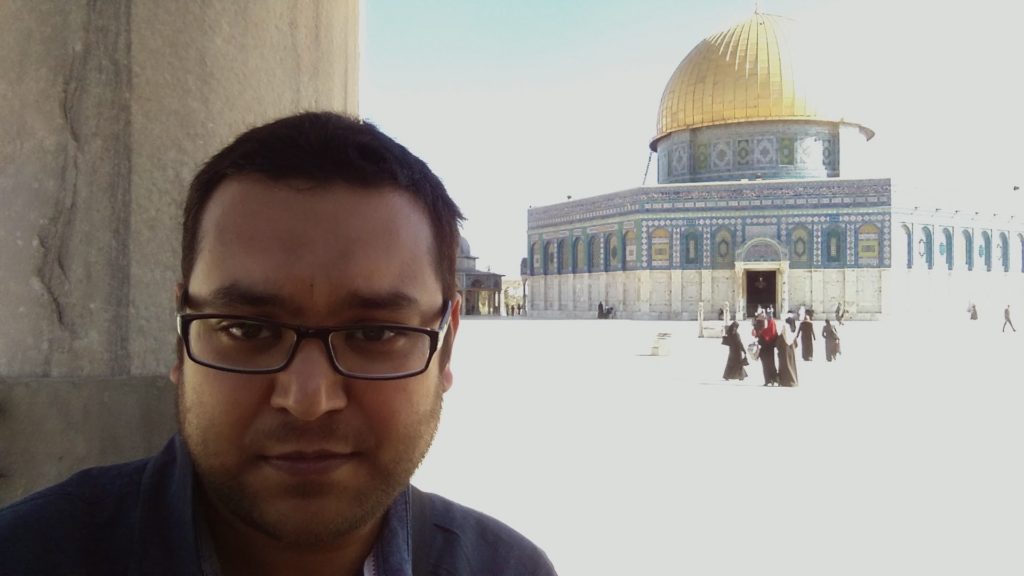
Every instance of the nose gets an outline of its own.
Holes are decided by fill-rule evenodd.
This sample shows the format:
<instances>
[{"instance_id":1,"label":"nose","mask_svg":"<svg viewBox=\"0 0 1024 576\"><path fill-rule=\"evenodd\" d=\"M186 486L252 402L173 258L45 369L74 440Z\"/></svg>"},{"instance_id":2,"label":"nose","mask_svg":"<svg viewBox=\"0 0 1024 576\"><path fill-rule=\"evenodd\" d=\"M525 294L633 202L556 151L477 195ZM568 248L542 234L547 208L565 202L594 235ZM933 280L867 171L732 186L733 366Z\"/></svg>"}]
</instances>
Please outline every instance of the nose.
<instances>
[{"instance_id":1,"label":"nose","mask_svg":"<svg viewBox=\"0 0 1024 576\"><path fill-rule=\"evenodd\" d=\"M332 362L324 345L314 339L307 339L300 342L291 363L286 369L275 375L275 382L271 402L272 407L286 410L300 420L312 421L329 412L344 409L347 404L344 377L337 373L333 367Z\"/></svg>"}]
</instances>

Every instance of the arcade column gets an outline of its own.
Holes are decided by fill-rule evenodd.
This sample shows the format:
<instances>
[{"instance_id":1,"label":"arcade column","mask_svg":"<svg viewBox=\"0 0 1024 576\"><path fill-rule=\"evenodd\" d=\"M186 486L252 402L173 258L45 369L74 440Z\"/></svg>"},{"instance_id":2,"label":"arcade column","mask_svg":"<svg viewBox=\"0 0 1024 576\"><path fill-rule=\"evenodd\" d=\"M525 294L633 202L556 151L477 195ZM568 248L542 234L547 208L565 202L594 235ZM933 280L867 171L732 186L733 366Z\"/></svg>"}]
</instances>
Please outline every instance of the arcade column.
<instances>
[{"instance_id":1,"label":"arcade column","mask_svg":"<svg viewBox=\"0 0 1024 576\"><path fill-rule=\"evenodd\" d=\"M358 0L310 0L305 2L185 0L17 0L0 2L0 205L0 268L5 276L0 288L5 324L0 334L0 503L82 466L138 456L160 445L174 427L174 394L165 376L176 355L173 289L178 277L182 201L189 181L202 162L245 129L286 114L313 108L358 113Z\"/></svg>"},{"instance_id":2,"label":"arcade column","mask_svg":"<svg viewBox=\"0 0 1024 576\"><path fill-rule=\"evenodd\" d=\"M790 310L789 287L789 277L789 266L788 262L782 262L779 269L779 274L781 286L781 306L778 315L780 318L784 318L786 313Z\"/></svg>"}]
</instances>

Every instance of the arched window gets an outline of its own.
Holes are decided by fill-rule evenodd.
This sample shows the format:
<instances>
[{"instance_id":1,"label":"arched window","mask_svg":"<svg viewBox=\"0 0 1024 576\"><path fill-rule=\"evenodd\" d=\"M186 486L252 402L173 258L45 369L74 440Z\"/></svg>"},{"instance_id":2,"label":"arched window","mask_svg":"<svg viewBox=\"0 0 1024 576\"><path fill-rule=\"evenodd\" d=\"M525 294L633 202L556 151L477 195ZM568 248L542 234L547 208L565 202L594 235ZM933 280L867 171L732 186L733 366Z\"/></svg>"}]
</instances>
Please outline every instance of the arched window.
<instances>
[{"instance_id":1,"label":"arched window","mask_svg":"<svg viewBox=\"0 0 1024 576\"><path fill-rule=\"evenodd\" d=\"M558 272L561 274L567 273L571 270L570 261L570 252L568 239L562 239L558 241Z\"/></svg>"},{"instance_id":2,"label":"arched window","mask_svg":"<svg viewBox=\"0 0 1024 576\"><path fill-rule=\"evenodd\" d=\"M603 258L602 243L602 237L599 235L594 235L590 237L589 244L590 251L589 268L589 272L602 272L605 270Z\"/></svg>"},{"instance_id":3,"label":"arched window","mask_svg":"<svg viewBox=\"0 0 1024 576\"><path fill-rule=\"evenodd\" d=\"M1018 234L1018 240L1020 245L1021 267L1021 272L1024 273L1024 234Z\"/></svg>"},{"instance_id":4,"label":"arched window","mask_svg":"<svg viewBox=\"0 0 1024 576\"><path fill-rule=\"evenodd\" d=\"M906 267L910 270L913 266L913 235L911 229L905 224L901 226L905 236L906 250Z\"/></svg>"},{"instance_id":5,"label":"arched window","mask_svg":"<svg viewBox=\"0 0 1024 576\"><path fill-rule=\"evenodd\" d=\"M607 235L608 266L609 270L622 270L622 258L620 242L621 242L619 234L615 233L611 233Z\"/></svg>"},{"instance_id":6,"label":"arched window","mask_svg":"<svg viewBox=\"0 0 1024 576\"><path fill-rule=\"evenodd\" d=\"M625 269L632 270L637 268L637 250L636 233L632 230L627 230L624 234Z\"/></svg>"},{"instance_id":7,"label":"arched window","mask_svg":"<svg viewBox=\"0 0 1024 576\"><path fill-rule=\"evenodd\" d=\"M728 228L723 227L717 230L714 236L712 248L713 256L713 260L715 267L726 268L732 267L734 262L732 231Z\"/></svg>"},{"instance_id":8,"label":"arched window","mask_svg":"<svg viewBox=\"0 0 1024 576\"><path fill-rule=\"evenodd\" d=\"M791 229L789 235L789 251L790 261L793 266L797 268L805 268L810 266L812 259L813 246L811 232L807 227L800 225Z\"/></svg>"},{"instance_id":9,"label":"arched window","mask_svg":"<svg viewBox=\"0 0 1024 576\"><path fill-rule=\"evenodd\" d=\"M573 271L577 273L584 272L587 261L586 256L586 245L581 237L574 238L574 252L575 256L573 264Z\"/></svg>"},{"instance_id":10,"label":"arched window","mask_svg":"<svg viewBox=\"0 0 1024 576\"><path fill-rule=\"evenodd\" d=\"M940 254L945 257L947 268L949 270L953 270L954 258L954 253L953 234L949 228L943 228L943 235L944 239L940 247Z\"/></svg>"},{"instance_id":11,"label":"arched window","mask_svg":"<svg viewBox=\"0 0 1024 576\"><path fill-rule=\"evenodd\" d=\"M668 229L660 227L653 230L650 234L651 258L651 264L652 268L665 268L670 266L671 242L671 236Z\"/></svg>"},{"instance_id":12,"label":"arched window","mask_svg":"<svg viewBox=\"0 0 1024 576\"><path fill-rule=\"evenodd\" d=\"M1004 272L1009 272L1009 268L1010 264L1009 259L1009 241L1006 233L1001 232L999 236L999 246L998 244L1000 259L1000 265Z\"/></svg>"},{"instance_id":13,"label":"arched window","mask_svg":"<svg viewBox=\"0 0 1024 576\"><path fill-rule=\"evenodd\" d=\"M963 230L964 242L964 254L965 256L964 261L966 269L969 271L973 270L974 261L973 254L973 238L969 230Z\"/></svg>"},{"instance_id":14,"label":"arched window","mask_svg":"<svg viewBox=\"0 0 1024 576\"><path fill-rule=\"evenodd\" d=\"M546 256L544 272L546 274L557 274L557 242L554 240L549 240L546 244Z\"/></svg>"},{"instance_id":15,"label":"arched window","mask_svg":"<svg viewBox=\"0 0 1024 576\"><path fill-rule=\"evenodd\" d=\"M919 249L918 254L924 259L927 269L933 269L934 261L934 243L933 234L930 227L922 227L922 237L919 241Z\"/></svg>"},{"instance_id":16,"label":"arched window","mask_svg":"<svg viewBox=\"0 0 1024 576\"><path fill-rule=\"evenodd\" d=\"M824 237L824 244L825 264L834 267L844 265L846 252L845 240L842 227L834 226L826 230Z\"/></svg>"},{"instance_id":17,"label":"arched window","mask_svg":"<svg viewBox=\"0 0 1024 576\"><path fill-rule=\"evenodd\" d=\"M701 253L701 234L699 230L689 230L684 234L683 247L684 255L683 262L685 268L699 268L701 263L700 255Z\"/></svg>"},{"instance_id":18,"label":"arched window","mask_svg":"<svg viewBox=\"0 0 1024 576\"><path fill-rule=\"evenodd\" d=\"M537 275L542 274L543 270L542 251L540 242L535 242L531 244L530 253L531 256L530 261L530 271L531 275Z\"/></svg>"},{"instance_id":19,"label":"arched window","mask_svg":"<svg viewBox=\"0 0 1024 576\"><path fill-rule=\"evenodd\" d=\"M987 231L983 231L982 236L982 245L979 250L979 252L983 259L984 266L986 271L992 271L992 242L990 233Z\"/></svg>"},{"instance_id":20,"label":"arched window","mask_svg":"<svg viewBox=\"0 0 1024 576\"><path fill-rule=\"evenodd\" d=\"M880 263L880 229L877 225L868 223L859 227L857 231L857 259L858 265L865 266L878 266Z\"/></svg>"}]
</instances>

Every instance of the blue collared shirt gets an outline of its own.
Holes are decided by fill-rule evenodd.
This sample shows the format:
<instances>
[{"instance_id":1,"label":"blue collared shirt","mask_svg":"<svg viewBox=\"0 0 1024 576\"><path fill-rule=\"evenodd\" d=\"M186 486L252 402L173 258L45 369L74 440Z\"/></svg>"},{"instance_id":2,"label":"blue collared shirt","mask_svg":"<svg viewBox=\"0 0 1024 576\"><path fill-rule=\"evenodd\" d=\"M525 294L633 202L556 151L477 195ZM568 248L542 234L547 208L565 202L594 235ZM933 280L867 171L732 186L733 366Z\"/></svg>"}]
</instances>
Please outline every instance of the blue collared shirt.
<instances>
[{"instance_id":1,"label":"blue collared shirt","mask_svg":"<svg viewBox=\"0 0 1024 576\"><path fill-rule=\"evenodd\" d=\"M31 495L0 510L0 574L77 575L139 574L144 575L191 575L216 576L218 572L213 544L195 506L195 471L181 436L174 436L156 456L138 461L84 470L61 483ZM416 565L417 574L512 576L526 575L549 576L556 574L545 554L525 537L493 518L436 495L424 493L409 485L390 505L374 547L364 563L364 576L412 576Z\"/></svg>"}]
</instances>

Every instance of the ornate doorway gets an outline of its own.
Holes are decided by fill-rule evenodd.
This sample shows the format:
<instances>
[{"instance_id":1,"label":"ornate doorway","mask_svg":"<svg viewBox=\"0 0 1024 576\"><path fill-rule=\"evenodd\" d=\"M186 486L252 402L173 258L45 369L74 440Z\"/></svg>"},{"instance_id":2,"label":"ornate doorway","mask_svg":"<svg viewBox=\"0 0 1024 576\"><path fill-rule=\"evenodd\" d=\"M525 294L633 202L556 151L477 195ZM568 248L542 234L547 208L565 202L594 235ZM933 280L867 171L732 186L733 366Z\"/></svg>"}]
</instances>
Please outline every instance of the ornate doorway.
<instances>
[{"instance_id":1,"label":"ornate doorway","mask_svg":"<svg viewBox=\"0 0 1024 576\"><path fill-rule=\"evenodd\" d=\"M746 300L746 317L752 317L758 306L765 308L769 306L776 307L777 297L777 272L773 270L747 270L745 274Z\"/></svg>"},{"instance_id":2,"label":"ornate doorway","mask_svg":"<svg viewBox=\"0 0 1024 576\"><path fill-rule=\"evenodd\" d=\"M748 318L753 316L758 306L765 308L772 306L777 314L785 310L788 305L788 253L785 247L772 238L759 237L749 241L737 250L735 263L736 277L736 292L739 296L736 310L743 312Z\"/></svg>"}]
</instances>

